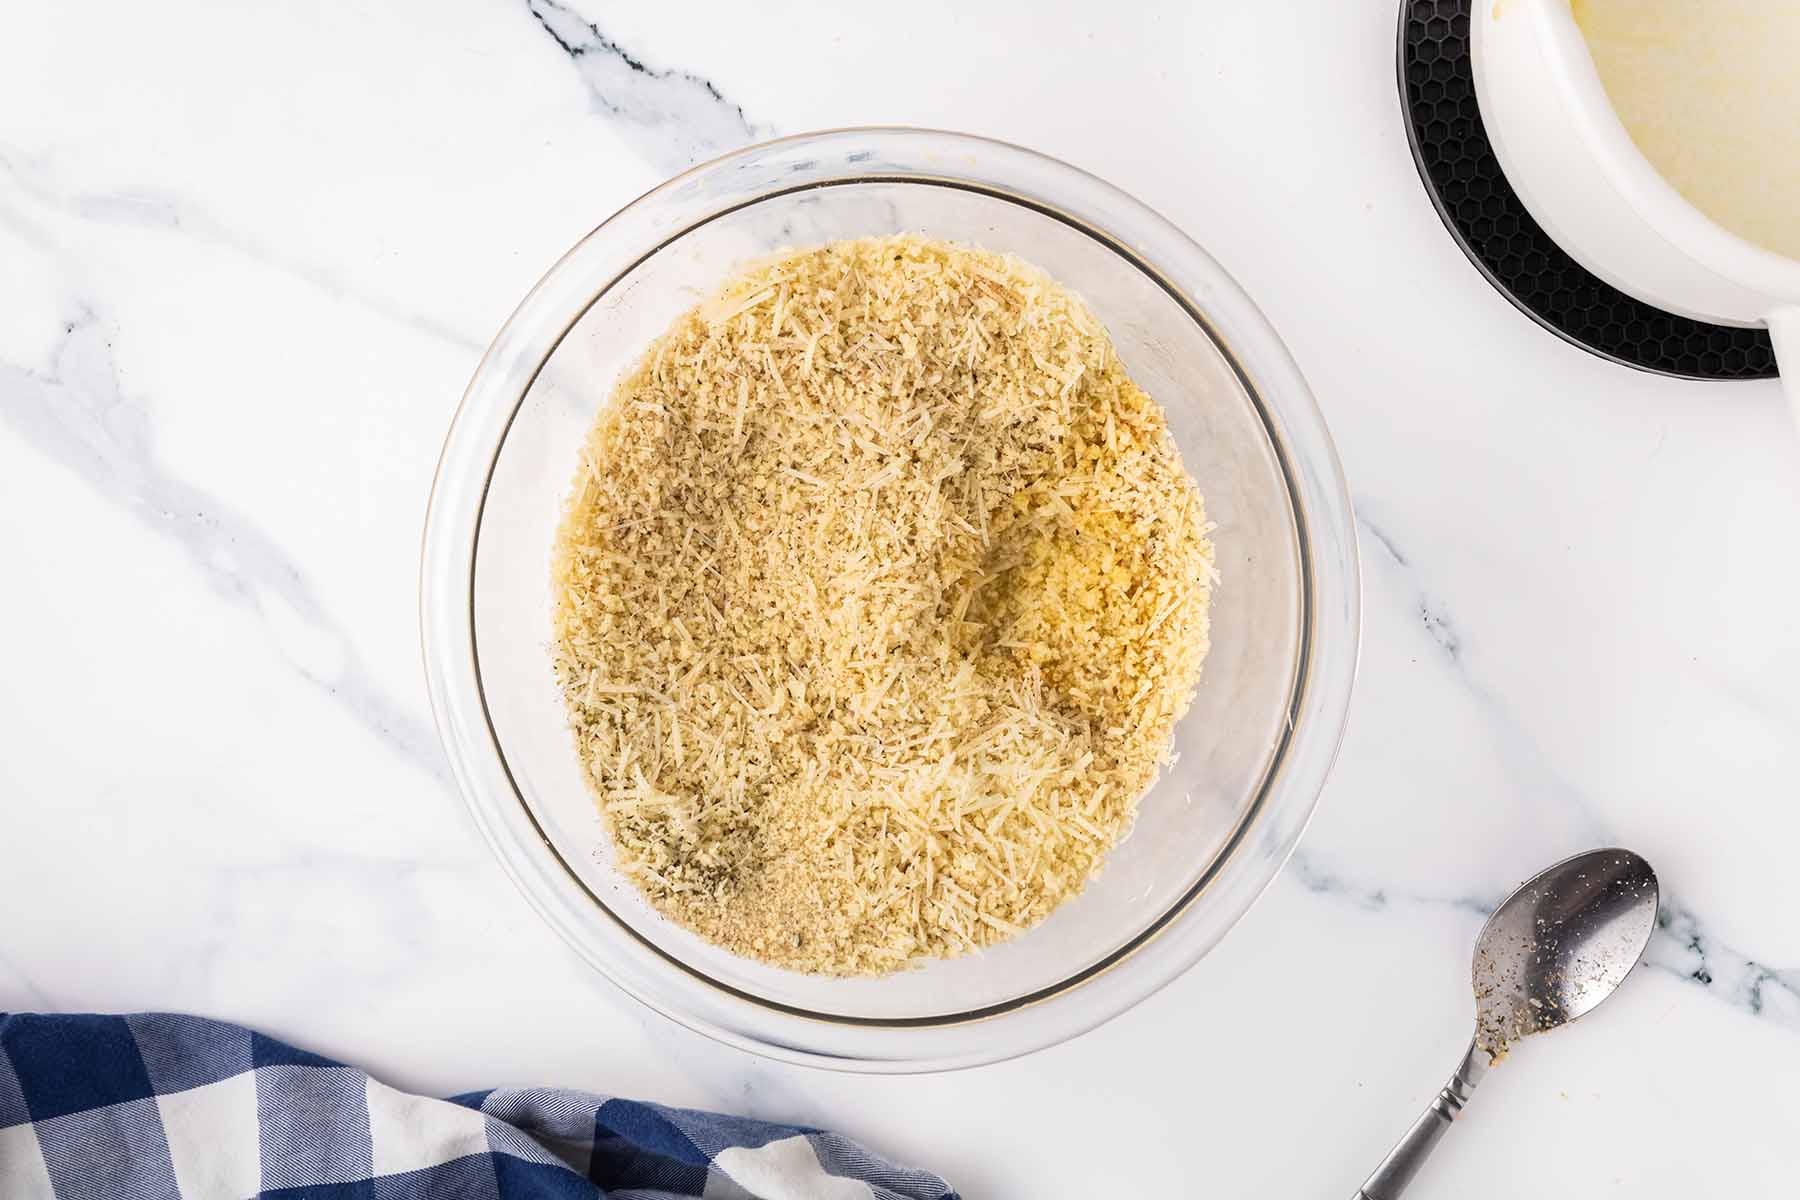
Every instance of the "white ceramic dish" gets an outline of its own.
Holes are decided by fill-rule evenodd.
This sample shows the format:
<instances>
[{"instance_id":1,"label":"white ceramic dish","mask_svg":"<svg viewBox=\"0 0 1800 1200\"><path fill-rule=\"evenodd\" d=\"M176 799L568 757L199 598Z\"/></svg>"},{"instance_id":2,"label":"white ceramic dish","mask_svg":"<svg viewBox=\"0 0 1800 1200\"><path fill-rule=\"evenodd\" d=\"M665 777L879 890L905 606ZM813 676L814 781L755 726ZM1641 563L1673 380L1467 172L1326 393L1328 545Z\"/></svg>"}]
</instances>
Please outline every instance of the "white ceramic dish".
<instances>
[{"instance_id":1,"label":"white ceramic dish","mask_svg":"<svg viewBox=\"0 0 1800 1200\"><path fill-rule=\"evenodd\" d=\"M1568 0L1484 0L1474 5L1472 54L1475 86L1484 125L1505 174L1532 215L1564 250L1597 276L1622 291L1665 310L1713 323L1769 328L1788 398L1800 420L1800 262L1758 246L1723 228L1690 204L1643 156L1614 112Z\"/></svg>"}]
</instances>

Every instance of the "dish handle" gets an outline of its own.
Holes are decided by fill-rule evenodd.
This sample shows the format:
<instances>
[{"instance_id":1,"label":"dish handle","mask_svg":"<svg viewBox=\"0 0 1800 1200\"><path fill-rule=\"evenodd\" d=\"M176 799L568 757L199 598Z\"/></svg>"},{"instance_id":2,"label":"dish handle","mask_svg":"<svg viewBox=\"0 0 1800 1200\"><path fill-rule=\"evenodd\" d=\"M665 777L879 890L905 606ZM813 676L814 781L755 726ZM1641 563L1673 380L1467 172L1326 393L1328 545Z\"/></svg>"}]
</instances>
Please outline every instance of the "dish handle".
<instances>
[{"instance_id":1,"label":"dish handle","mask_svg":"<svg viewBox=\"0 0 1800 1200\"><path fill-rule=\"evenodd\" d=\"M1784 392L1796 425L1800 428L1800 304L1775 310L1767 316L1766 320Z\"/></svg>"}]
</instances>

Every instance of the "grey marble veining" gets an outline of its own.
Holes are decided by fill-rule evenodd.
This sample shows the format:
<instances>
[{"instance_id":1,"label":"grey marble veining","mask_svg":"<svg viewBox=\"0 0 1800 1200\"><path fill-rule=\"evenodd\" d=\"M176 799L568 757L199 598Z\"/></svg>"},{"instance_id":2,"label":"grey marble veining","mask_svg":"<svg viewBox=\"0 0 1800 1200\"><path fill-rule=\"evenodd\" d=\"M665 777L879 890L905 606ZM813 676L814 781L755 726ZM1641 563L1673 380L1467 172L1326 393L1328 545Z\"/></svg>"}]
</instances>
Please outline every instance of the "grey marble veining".
<instances>
[{"instance_id":1,"label":"grey marble veining","mask_svg":"<svg viewBox=\"0 0 1800 1200\"><path fill-rule=\"evenodd\" d=\"M1658 930L1644 959L1648 967L1668 973L1707 989L1714 997L1789 1030L1800 1032L1800 970L1771 968L1711 939L1696 916L1677 902L1666 901L1658 915Z\"/></svg>"},{"instance_id":2,"label":"grey marble veining","mask_svg":"<svg viewBox=\"0 0 1800 1200\"><path fill-rule=\"evenodd\" d=\"M418 334L469 351L479 352L487 343L487 337L462 330L430 313L405 306L349 280L318 263L292 254L265 240L235 230L194 200L143 189L100 192L73 191L61 185L48 163L25 160L0 145L0 172L24 199L91 223L168 232L216 247L293 278L335 300L346 300ZM51 243L49 236L35 231L29 216L10 206L0 206L0 218L35 240Z\"/></svg>"},{"instance_id":3,"label":"grey marble veining","mask_svg":"<svg viewBox=\"0 0 1800 1200\"><path fill-rule=\"evenodd\" d=\"M607 36L602 30L556 0L525 0L528 11L558 48L569 57L592 96L597 109L630 146L660 170L671 173L773 133L773 129L751 122L741 107L728 99L706 78L678 68L652 66Z\"/></svg>"},{"instance_id":4,"label":"grey marble veining","mask_svg":"<svg viewBox=\"0 0 1800 1200\"><path fill-rule=\"evenodd\" d=\"M328 613L308 582L304 566L221 497L210 494L166 472L156 456L153 423L140 399L123 394L112 362L106 324L94 309L86 307L70 315L48 371L40 372L0 362L0 427L21 443L75 471L96 493L127 510L151 531L180 545L193 569L224 602L257 613L275 596L318 638L334 646L338 670L325 676L309 663L291 662L293 669L322 693L329 696L381 741L425 773L447 783L448 770L433 730L418 708L386 693L363 668L354 636Z\"/></svg>"}]
</instances>

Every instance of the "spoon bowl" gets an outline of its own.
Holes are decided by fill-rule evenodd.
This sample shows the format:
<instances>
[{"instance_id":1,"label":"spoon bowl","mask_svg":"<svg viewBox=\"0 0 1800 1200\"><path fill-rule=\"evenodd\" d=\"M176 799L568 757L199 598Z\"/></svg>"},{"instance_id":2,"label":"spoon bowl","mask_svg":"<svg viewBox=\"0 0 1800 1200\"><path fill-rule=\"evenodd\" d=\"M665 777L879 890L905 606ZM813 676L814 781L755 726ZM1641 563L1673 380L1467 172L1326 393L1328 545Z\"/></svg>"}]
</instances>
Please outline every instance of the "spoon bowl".
<instances>
[{"instance_id":1,"label":"spoon bowl","mask_svg":"<svg viewBox=\"0 0 1800 1200\"><path fill-rule=\"evenodd\" d=\"M1660 892L1655 872L1641 856L1624 849L1601 849L1574 856L1552 866L1520 887L1491 916L1477 939L1471 976L1477 1003L1477 1045L1495 1062L1523 1037L1560 1026L1592 1010L1618 987L1640 958L1655 927Z\"/></svg>"}]
</instances>

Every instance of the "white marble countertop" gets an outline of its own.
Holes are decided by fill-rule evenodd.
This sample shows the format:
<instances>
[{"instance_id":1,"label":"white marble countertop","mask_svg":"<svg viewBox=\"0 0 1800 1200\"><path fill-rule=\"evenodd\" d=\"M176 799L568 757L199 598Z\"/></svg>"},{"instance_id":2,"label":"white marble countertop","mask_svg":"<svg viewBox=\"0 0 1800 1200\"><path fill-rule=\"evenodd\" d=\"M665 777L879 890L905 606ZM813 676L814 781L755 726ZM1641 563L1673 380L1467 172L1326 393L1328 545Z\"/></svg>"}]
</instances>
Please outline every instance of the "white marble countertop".
<instances>
[{"instance_id":1,"label":"white marble countertop","mask_svg":"<svg viewBox=\"0 0 1800 1200\"><path fill-rule=\"evenodd\" d=\"M1393 2L911 5L892 12L782 3L711 8L591 0L449 0L429 5L14 5L0 43L0 1009L196 1011L256 1025L419 1090L549 1082L837 1127L952 1178L971 1197L1347 1195L1444 1079L1469 1030L1468 945L1484 911L1518 879L1569 851L1614 840L1640 849L1663 874L1668 919L1644 970L1595 1018L1526 1046L1490 1078L1417 1193L1461 1197L1775 1195L1800 1187L1800 912L1789 885L1800 802L1800 453L1773 383L1705 385L1644 376L1581 354L1526 321L1480 279L1443 231L1414 175L1394 94ZM948 126L1018 141L1100 173L1177 221L1235 272L1291 346L1333 424L1362 520L1366 624L1362 674L1342 758L1300 855L1238 930L1177 984L1094 1033L1018 1061L950 1076L869 1079L777 1066L713 1044L641 1009L583 966L531 913L480 842L448 777L427 713L415 634L416 556L427 488L446 423L482 347L544 267L614 208L694 159L767 134L868 121Z\"/></svg>"}]
</instances>

